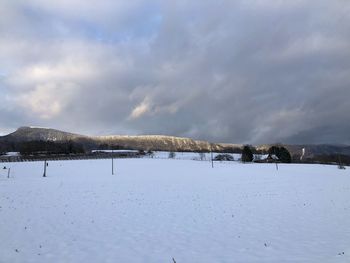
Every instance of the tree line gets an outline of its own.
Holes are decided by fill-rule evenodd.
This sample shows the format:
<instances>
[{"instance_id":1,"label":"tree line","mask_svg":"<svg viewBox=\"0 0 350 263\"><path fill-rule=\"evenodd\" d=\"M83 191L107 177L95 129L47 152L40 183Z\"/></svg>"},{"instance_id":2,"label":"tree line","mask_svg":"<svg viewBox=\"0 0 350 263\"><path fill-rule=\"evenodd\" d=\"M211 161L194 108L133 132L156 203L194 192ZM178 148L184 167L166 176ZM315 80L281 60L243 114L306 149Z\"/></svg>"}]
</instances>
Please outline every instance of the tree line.
<instances>
[{"instance_id":1,"label":"tree line","mask_svg":"<svg viewBox=\"0 0 350 263\"><path fill-rule=\"evenodd\" d=\"M38 141L34 141L22 142L19 147L19 151L21 155L26 155L47 154L47 155L54 154L78 154L85 153L85 151L83 145L72 141L65 142L61 142L45 141L40 140Z\"/></svg>"}]
</instances>

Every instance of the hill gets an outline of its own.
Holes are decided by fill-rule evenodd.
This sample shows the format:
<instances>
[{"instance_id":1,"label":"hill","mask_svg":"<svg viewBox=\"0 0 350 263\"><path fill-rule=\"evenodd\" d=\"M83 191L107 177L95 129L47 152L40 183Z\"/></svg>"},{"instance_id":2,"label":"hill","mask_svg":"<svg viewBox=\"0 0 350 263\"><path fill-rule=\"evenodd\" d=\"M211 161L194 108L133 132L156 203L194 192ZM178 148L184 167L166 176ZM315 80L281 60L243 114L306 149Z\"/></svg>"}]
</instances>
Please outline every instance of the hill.
<instances>
[{"instance_id":1,"label":"hill","mask_svg":"<svg viewBox=\"0 0 350 263\"><path fill-rule=\"evenodd\" d=\"M200 141L187 138L159 135L121 136L123 135L101 136L89 136L71 133L49 128L25 127L21 127L14 132L4 136L0 137L0 143L4 146L1 148L15 148L23 142L36 141L42 141L65 142L70 141L82 144L86 150L99 149L106 149L112 147L118 149L150 150L167 151L195 151L199 152L204 151L208 152L212 150L218 152L233 152L239 150L241 146L240 145L230 144L210 143L205 141Z\"/></svg>"},{"instance_id":2,"label":"hill","mask_svg":"<svg viewBox=\"0 0 350 263\"><path fill-rule=\"evenodd\" d=\"M160 135L145 135L133 136L121 135L99 136L89 136L67 132L49 128L29 127L20 127L14 132L4 136L0 136L0 152L11 151L17 151L22 143L33 141L66 142L72 142L80 144L88 151L95 149L120 149L164 151L193 152L210 152L211 150L217 152L225 152L240 153L242 145L238 144L212 143L206 141L194 140L190 138ZM303 147L305 150L304 160L308 158L314 159L323 156L338 156L336 155L350 156L350 146L344 145L332 145L322 144L318 145L304 144L298 145L284 145L290 152L294 160L300 159ZM255 145L256 150L263 153L267 151L273 144Z\"/></svg>"}]
</instances>

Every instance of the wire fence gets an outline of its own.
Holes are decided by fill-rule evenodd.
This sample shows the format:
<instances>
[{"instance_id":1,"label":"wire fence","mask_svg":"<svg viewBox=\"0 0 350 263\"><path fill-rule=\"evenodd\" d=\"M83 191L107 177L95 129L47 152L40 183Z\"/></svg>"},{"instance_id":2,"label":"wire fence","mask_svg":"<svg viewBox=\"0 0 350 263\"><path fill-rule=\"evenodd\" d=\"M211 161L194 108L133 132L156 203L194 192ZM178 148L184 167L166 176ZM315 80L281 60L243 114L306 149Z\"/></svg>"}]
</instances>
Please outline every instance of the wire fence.
<instances>
[{"instance_id":1,"label":"wire fence","mask_svg":"<svg viewBox=\"0 0 350 263\"><path fill-rule=\"evenodd\" d=\"M44 155L12 156L1 156L0 159L0 163L17 162L26 162L45 161L45 160L49 161L72 160L80 160L99 159L122 158L138 158L142 157L142 155L137 153L104 153L102 154L93 154L71 155Z\"/></svg>"}]
</instances>

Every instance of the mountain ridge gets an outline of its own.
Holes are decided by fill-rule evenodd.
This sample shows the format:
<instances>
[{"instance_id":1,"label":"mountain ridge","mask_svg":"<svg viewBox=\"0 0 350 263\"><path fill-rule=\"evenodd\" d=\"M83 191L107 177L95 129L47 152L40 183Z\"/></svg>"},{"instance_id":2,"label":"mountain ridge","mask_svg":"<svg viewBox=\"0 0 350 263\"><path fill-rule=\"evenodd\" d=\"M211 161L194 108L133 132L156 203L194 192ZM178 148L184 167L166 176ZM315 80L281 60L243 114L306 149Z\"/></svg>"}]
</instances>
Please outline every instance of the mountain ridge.
<instances>
[{"instance_id":1,"label":"mountain ridge","mask_svg":"<svg viewBox=\"0 0 350 263\"><path fill-rule=\"evenodd\" d=\"M114 135L90 136L48 128L28 126L21 126L16 131L0 137L0 150L10 146L30 141L41 141L64 142L71 141L82 144L86 150L114 148L119 149L166 151L177 151L208 152L212 151L219 152L239 152L243 144L217 143L211 143L207 141L199 140L195 140L191 138L162 135ZM318 144L282 144L294 155L300 155L304 147L306 157L320 155L341 154L350 156L350 146L346 145ZM254 146L257 150L266 152L270 146L275 144L262 144Z\"/></svg>"},{"instance_id":2,"label":"mountain ridge","mask_svg":"<svg viewBox=\"0 0 350 263\"><path fill-rule=\"evenodd\" d=\"M104 147L117 147L126 149L147 150L183 151L231 151L242 146L241 145L220 143L210 143L206 141L196 140L189 138L164 135L116 135L94 136L90 136L62 131L56 129L24 126L11 133L0 137L0 142L12 142L17 143L40 140L58 142L72 141L84 144L87 149Z\"/></svg>"}]
</instances>

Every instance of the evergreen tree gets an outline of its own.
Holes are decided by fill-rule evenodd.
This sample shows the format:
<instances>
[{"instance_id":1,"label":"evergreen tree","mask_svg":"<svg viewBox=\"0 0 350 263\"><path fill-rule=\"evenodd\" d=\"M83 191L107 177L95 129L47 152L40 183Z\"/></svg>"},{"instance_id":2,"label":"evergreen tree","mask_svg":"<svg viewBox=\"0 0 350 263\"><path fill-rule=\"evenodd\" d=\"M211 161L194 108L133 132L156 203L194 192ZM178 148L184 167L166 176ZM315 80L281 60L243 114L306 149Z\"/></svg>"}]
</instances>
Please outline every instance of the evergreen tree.
<instances>
[{"instance_id":1,"label":"evergreen tree","mask_svg":"<svg viewBox=\"0 0 350 263\"><path fill-rule=\"evenodd\" d=\"M289 152L286 148L282 146L281 147L275 146L273 146L269 148L268 152L270 155L274 155L277 156L278 160L283 163L291 163L292 158Z\"/></svg>"},{"instance_id":2,"label":"evergreen tree","mask_svg":"<svg viewBox=\"0 0 350 263\"><path fill-rule=\"evenodd\" d=\"M279 148L279 151L277 156L282 163L291 163L292 158L291 157L290 153L289 152L286 148L282 146L282 147Z\"/></svg>"},{"instance_id":3,"label":"evergreen tree","mask_svg":"<svg viewBox=\"0 0 350 263\"><path fill-rule=\"evenodd\" d=\"M279 151L279 147L277 146L271 146L268 150L268 154L278 156Z\"/></svg>"},{"instance_id":4,"label":"evergreen tree","mask_svg":"<svg viewBox=\"0 0 350 263\"><path fill-rule=\"evenodd\" d=\"M243 148L242 152L241 161L244 162L252 162L253 160L253 153L250 147L251 146L245 145Z\"/></svg>"}]
</instances>

